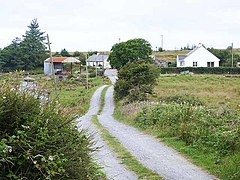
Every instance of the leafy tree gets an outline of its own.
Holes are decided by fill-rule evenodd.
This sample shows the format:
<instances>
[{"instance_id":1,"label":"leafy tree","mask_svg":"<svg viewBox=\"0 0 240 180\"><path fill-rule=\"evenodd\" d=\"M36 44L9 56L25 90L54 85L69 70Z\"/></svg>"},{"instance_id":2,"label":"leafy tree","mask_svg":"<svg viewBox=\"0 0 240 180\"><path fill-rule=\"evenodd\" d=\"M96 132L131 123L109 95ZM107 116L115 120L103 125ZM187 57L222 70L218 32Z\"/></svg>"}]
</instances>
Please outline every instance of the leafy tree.
<instances>
[{"instance_id":1,"label":"leafy tree","mask_svg":"<svg viewBox=\"0 0 240 180\"><path fill-rule=\"evenodd\" d=\"M114 88L115 92L115 97L118 101L124 98L129 102L139 100L145 100L149 97L147 96L152 93L154 85L159 74L158 69L152 64L150 64L143 60L139 60L137 61L129 62L124 66L121 68L118 74L118 79L116 83Z\"/></svg>"},{"instance_id":2,"label":"leafy tree","mask_svg":"<svg viewBox=\"0 0 240 180\"><path fill-rule=\"evenodd\" d=\"M60 56L66 57L70 57L71 56L68 51L64 48L65 49L62 49L60 53L62 55Z\"/></svg>"},{"instance_id":3,"label":"leafy tree","mask_svg":"<svg viewBox=\"0 0 240 180\"><path fill-rule=\"evenodd\" d=\"M88 53L88 57L94 55L92 54L97 54L99 52L97 51L89 51Z\"/></svg>"},{"instance_id":4,"label":"leafy tree","mask_svg":"<svg viewBox=\"0 0 240 180\"><path fill-rule=\"evenodd\" d=\"M162 47L159 47L158 50L159 52L163 52L163 51Z\"/></svg>"},{"instance_id":5,"label":"leafy tree","mask_svg":"<svg viewBox=\"0 0 240 180\"><path fill-rule=\"evenodd\" d=\"M52 55L55 57L61 57L61 54L58 52L56 52Z\"/></svg>"},{"instance_id":6,"label":"leafy tree","mask_svg":"<svg viewBox=\"0 0 240 180\"><path fill-rule=\"evenodd\" d=\"M223 66L231 66L232 62L232 58L231 49L222 50L211 48L207 48L207 50L214 54L214 55L220 59L220 64ZM234 54L234 64L236 64L239 60L240 62L240 55L236 54Z\"/></svg>"},{"instance_id":7,"label":"leafy tree","mask_svg":"<svg viewBox=\"0 0 240 180\"><path fill-rule=\"evenodd\" d=\"M81 54L80 53L79 51L75 51L73 54L73 57L77 57Z\"/></svg>"},{"instance_id":8,"label":"leafy tree","mask_svg":"<svg viewBox=\"0 0 240 180\"><path fill-rule=\"evenodd\" d=\"M78 57L81 62L82 65L86 65L86 55L83 53L81 51Z\"/></svg>"},{"instance_id":9,"label":"leafy tree","mask_svg":"<svg viewBox=\"0 0 240 180\"><path fill-rule=\"evenodd\" d=\"M147 62L152 62L152 60L150 57L150 56L152 52L151 46L149 42L143 39L139 38L140 39L132 39L125 42L118 43L112 46L111 52L109 56L109 59L111 66L116 68L119 69L121 68L130 61L131 62L137 60L144 60Z\"/></svg>"},{"instance_id":10,"label":"leafy tree","mask_svg":"<svg viewBox=\"0 0 240 180\"><path fill-rule=\"evenodd\" d=\"M33 69L37 67L39 67L43 65L43 60L46 59L47 56L46 51L46 47L44 41L46 39L43 32L39 29L39 25L37 21L37 19L33 19L30 25L28 26L29 30L26 31L25 35L23 35L24 39L23 40L20 44L21 49L22 53L22 60L24 63L24 69L26 70Z\"/></svg>"},{"instance_id":11,"label":"leafy tree","mask_svg":"<svg viewBox=\"0 0 240 180\"><path fill-rule=\"evenodd\" d=\"M82 65L86 65L86 55L84 53L77 51L75 51L73 55L73 56L78 58L81 62Z\"/></svg>"},{"instance_id":12,"label":"leafy tree","mask_svg":"<svg viewBox=\"0 0 240 180\"><path fill-rule=\"evenodd\" d=\"M22 56L20 46L20 41L22 41L18 38L15 38L10 45L4 48L0 53L0 68L5 71L12 71L16 69L22 69L24 65L21 58Z\"/></svg>"}]
</instances>

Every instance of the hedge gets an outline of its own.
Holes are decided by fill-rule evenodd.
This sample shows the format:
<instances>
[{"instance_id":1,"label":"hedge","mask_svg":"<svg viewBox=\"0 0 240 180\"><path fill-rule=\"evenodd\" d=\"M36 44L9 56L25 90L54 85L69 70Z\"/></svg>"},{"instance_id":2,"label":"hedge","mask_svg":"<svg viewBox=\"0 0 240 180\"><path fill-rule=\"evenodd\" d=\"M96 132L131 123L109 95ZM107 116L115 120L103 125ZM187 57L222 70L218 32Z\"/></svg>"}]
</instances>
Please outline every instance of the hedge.
<instances>
[{"instance_id":1,"label":"hedge","mask_svg":"<svg viewBox=\"0 0 240 180\"><path fill-rule=\"evenodd\" d=\"M193 72L195 74L240 74L240 68L234 67L196 67L198 68L194 67L161 67L160 69L159 67L161 75L162 74L173 73L179 74L181 72L186 71Z\"/></svg>"}]
</instances>

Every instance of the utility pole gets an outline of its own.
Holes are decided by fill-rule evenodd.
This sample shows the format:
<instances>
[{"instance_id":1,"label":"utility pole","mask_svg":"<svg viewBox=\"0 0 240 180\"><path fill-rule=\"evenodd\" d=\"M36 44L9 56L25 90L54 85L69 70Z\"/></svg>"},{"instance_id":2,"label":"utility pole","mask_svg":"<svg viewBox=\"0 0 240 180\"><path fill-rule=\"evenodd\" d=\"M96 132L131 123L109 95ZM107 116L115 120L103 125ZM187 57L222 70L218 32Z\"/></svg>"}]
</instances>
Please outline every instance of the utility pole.
<instances>
[{"instance_id":1,"label":"utility pole","mask_svg":"<svg viewBox=\"0 0 240 180\"><path fill-rule=\"evenodd\" d=\"M88 63L87 65L88 54L86 54L86 77L87 89L88 91Z\"/></svg>"},{"instance_id":2,"label":"utility pole","mask_svg":"<svg viewBox=\"0 0 240 180\"><path fill-rule=\"evenodd\" d=\"M163 35L161 35L161 45L163 51Z\"/></svg>"},{"instance_id":3,"label":"utility pole","mask_svg":"<svg viewBox=\"0 0 240 180\"><path fill-rule=\"evenodd\" d=\"M232 68L234 66L233 63L233 42L232 45L231 51L232 57Z\"/></svg>"},{"instance_id":4,"label":"utility pole","mask_svg":"<svg viewBox=\"0 0 240 180\"><path fill-rule=\"evenodd\" d=\"M96 79L97 77L98 72L97 69L97 60L96 62Z\"/></svg>"},{"instance_id":5,"label":"utility pole","mask_svg":"<svg viewBox=\"0 0 240 180\"><path fill-rule=\"evenodd\" d=\"M58 98L57 87L56 79L54 69L54 67L52 55L50 44L49 36L47 33L47 41L49 42L47 42L49 50L50 59L52 67L51 65L52 75L52 77L54 81L54 86L56 97L57 98Z\"/></svg>"},{"instance_id":6,"label":"utility pole","mask_svg":"<svg viewBox=\"0 0 240 180\"><path fill-rule=\"evenodd\" d=\"M120 37L119 39L119 44L120 42Z\"/></svg>"}]
</instances>

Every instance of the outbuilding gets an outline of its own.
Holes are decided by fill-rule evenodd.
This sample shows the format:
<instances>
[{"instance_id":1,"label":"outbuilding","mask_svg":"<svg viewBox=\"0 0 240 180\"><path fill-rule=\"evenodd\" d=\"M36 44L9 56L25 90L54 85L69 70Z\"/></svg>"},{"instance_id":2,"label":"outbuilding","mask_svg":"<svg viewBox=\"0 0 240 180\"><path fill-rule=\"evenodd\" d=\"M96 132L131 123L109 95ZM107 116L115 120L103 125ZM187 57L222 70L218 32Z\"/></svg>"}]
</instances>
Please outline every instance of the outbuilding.
<instances>
[{"instance_id":1,"label":"outbuilding","mask_svg":"<svg viewBox=\"0 0 240 180\"><path fill-rule=\"evenodd\" d=\"M64 68L63 70L63 63L80 63L80 61L74 57L52 57L54 67L54 71L55 75L57 73L63 72ZM49 58L44 61L44 74L48 75L52 75L52 66L51 59ZM72 67L71 68L72 70Z\"/></svg>"}]
</instances>

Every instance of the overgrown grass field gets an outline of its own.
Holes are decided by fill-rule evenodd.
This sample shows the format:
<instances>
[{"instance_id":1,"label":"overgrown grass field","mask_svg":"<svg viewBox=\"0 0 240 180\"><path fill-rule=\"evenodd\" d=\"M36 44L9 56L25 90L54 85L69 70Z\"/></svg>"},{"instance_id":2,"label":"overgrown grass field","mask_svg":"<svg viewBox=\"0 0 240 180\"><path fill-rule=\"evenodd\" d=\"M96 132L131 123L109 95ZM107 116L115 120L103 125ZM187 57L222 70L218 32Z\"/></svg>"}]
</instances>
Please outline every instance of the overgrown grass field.
<instances>
[{"instance_id":1,"label":"overgrown grass field","mask_svg":"<svg viewBox=\"0 0 240 180\"><path fill-rule=\"evenodd\" d=\"M207 106L211 108L215 108L216 109L229 107L234 108L238 108L240 104L240 78L228 78L223 75L199 75L161 75L158 79L157 85L155 88L155 99L162 99L163 97L184 95L188 94L198 98Z\"/></svg>"},{"instance_id":2,"label":"overgrown grass field","mask_svg":"<svg viewBox=\"0 0 240 180\"><path fill-rule=\"evenodd\" d=\"M240 78L227 78L222 75L161 75L158 79L157 84L154 91L155 93L148 102L137 102L130 104L124 104L124 102L117 102L117 107L115 111L115 117L124 122L132 125L146 132L155 136L170 146L183 153L188 158L195 163L221 179L240 179L240 173L239 167L240 159L240 144L239 140L240 136Z\"/></svg>"},{"instance_id":3,"label":"overgrown grass field","mask_svg":"<svg viewBox=\"0 0 240 180\"><path fill-rule=\"evenodd\" d=\"M35 79L38 84L38 89L47 91L50 95L50 99L53 101L57 101L62 106L62 110L67 114L74 116L76 115L80 115L84 114L88 110L91 96L98 87L103 84L109 84L109 79L98 76L97 78L89 78L89 89L86 88L86 83L82 83L82 76L80 79L76 73L71 79L67 79L64 81L57 81L57 98L56 95L53 80L49 77L42 74L33 73L29 75L29 76ZM12 73L6 73L0 74L0 85L4 84L13 88L19 89L20 85L27 73L19 72Z\"/></svg>"}]
</instances>

